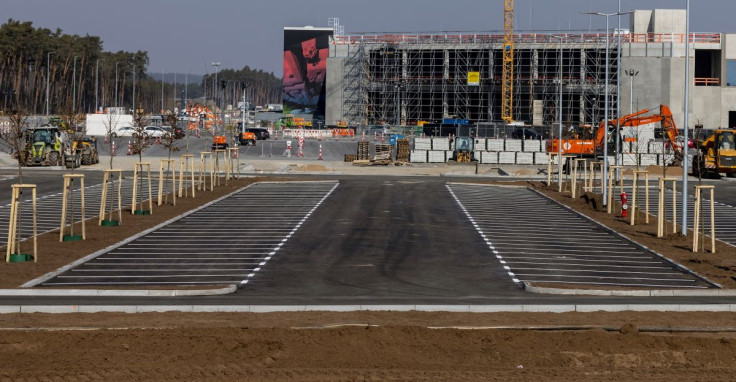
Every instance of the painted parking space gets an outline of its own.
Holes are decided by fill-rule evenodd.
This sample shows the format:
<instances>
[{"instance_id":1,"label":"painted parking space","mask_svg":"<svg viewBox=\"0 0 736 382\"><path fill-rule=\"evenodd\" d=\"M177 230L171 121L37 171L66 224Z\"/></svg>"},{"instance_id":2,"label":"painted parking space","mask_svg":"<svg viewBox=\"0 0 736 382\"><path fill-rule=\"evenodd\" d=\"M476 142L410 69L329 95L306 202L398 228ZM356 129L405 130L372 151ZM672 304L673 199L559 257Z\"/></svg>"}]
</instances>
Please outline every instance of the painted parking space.
<instances>
[{"instance_id":1,"label":"painted parking space","mask_svg":"<svg viewBox=\"0 0 736 382\"><path fill-rule=\"evenodd\" d=\"M656 288L706 288L710 285L689 274L681 272L655 255L608 231L588 220L524 188L517 188L464 184L448 184L447 189L488 246L489 254L497 258L514 282L534 282Z\"/></svg>"},{"instance_id":2,"label":"painted parking space","mask_svg":"<svg viewBox=\"0 0 736 382\"><path fill-rule=\"evenodd\" d=\"M714 211L716 230L716 238L732 245L736 246L736 207L714 200ZM658 197L658 191L657 186L649 185L649 214L657 215ZM709 192L704 192L701 207L702 214L706 224L706 232L709 233L710 205L709 196ZM695 199L692 190L688 196L688 226L692 229L693 223ZM671 221L672 213L672 189L668 188L665 195L665 206L667 219ZM677 215L677 224L681 224L682 214L682 193L676 190L677 198L677 203L676 207ZM637 204L642 214L645 208L644 199L644 195L645 187L642 185L636 189L640 199ZM631 197L633 189L630 184L624 187L624 191ZM620 198L620 191L618 186L613 193L616 198ZM620 203L615 198L615 205L618 211L620 211ZM716 187L715 194L717 200L719 189L718 188ZM656 225L656 216L652 223Z\"/></svg>"},{"instance_id":3,"label":"painted parking space","mask_svg":"<svg viewBox=\"0 0 736 382\"><path fill-rule=\"evenodd\" d=\"M54 193L37 196L36 216L37 220L37 230L39 234L60 229L61 213L63 198L62 191ZM31 191L25 189L20 208L20 236L22 240L33 236ZM85 186L85 218L99 217L102 189L102 183ZM11 204L0 205L0 222L4 222L0 227L0 245L6 245L8 236L8 227ZM73 209L75 216L75 221L81 221L81 188L78 182L72 187L75 195L74 200L68 207L68 213L70 217ZM132 180L123 178L121 186L121 197L123 206L130 206L132 198ZM116 201L118 182L109 183L107 206L117 205Z\"/></svg>"},{"instance_id":4,"label":"painted parking space","mask_svg":"<svg viewBox=\"0 0 736 382\"><path fill-rule=\"evenodd\" d=\"M121 285L165 285L236 284L244 285L266 265L333 191L338 186L338 182L294 182L272 183L265 182L254 184L228 197L82 264L43 283L44 286Z\"/></svg>"}]
</instances>

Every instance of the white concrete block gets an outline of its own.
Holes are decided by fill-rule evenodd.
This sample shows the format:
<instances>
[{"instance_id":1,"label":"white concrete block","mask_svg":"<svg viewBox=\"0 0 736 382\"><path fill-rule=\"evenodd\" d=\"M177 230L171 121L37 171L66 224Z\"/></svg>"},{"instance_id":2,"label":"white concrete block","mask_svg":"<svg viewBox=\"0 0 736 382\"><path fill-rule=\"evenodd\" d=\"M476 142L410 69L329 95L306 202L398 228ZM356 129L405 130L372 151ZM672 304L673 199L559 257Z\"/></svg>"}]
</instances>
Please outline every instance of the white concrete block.
<instances>
[{"instance_id":1,"label":"white concrete block","mask_svg":"<svg viewBox=\"0 0 736 382\"><path fill-rule=\"evenodd\" d=\"M534 153L534 164L543 165L541 164L545 165L548 164L549 160L548 155L547 153L537 152L539 153Z\"/></svg>"},{"instance_id":2,"label":"white concrete block","mask_svg":"<svg viewBox=\"0 0 736 382\"><path fill-rule=\"evenodd\" d=\"M541 144L539 140L524 140L523 143L523 151L526 152L539 152L541 149Z\"/></svg>"},{"instance_id":3,"label":"white concrete block","mask_svg":"<svg viewBox=\"0 0 736 382\"><path fill-rule=\"evenodd\" d=\"M522 151L522 147L523 145L522 140L510 139L506 139L505 142L504 151L511 152L518 152Z\"/></svg>"},{"instance_id":4,"label":"white concrete block","mask_svg":"<svg viewBox=\"0 0 736 382\"><path fill-rule=\"evenodd\" d=\"M524 165L529 164L533 164L534 162L534 153L528 152L517 152L516 155L516 164Z\"/></svg>"},{"instance_id":5,"label":"white concrete block","mask_svg":"<svg viewBox=\"0 0 736 382\"><path fill-rule=\"evenodd\" d=\"M636 166L637 164L638 155L636 154L625 154L627 153L623 154L623 160L622 164L625 166ZM615 162L610 162L613 163Z\"/></svg>"},{"instance_id":6,"label":"white concrete block","mask_svg":"<svg viewBox=\"0 0 736 382\"><path fill-rule=\"evenodd\" d=\"M662 154L664 151L664 147L661 141L653 141L648 143L648 153L653 154Z\"/></svg>"},{"instance_id":7,"label":"white concrete block","mask_svg":"<svg viewBox=\"0 0 736 382\"><path fill-rule=\"evenodd\" d=\"M487 139L486 142L486 150L490 151L501 152L499 151L504 151L504 140L502 139Z\"/></svg>"},{"instance_id":8,"label":"white concrete block","mask_svg":"<svg viewBox=\"0 0 736 382\"><path fill-rule=\"evenodd\" d=\"M516 152L498 152L499 156L498 160L499 164L515 164L516 158Z\"/></svg>"},{"instance_id":9,"label":"white concrete block","mask_svg":"<svg viewBox=\"0 0 736 382\"><path fill-rule=\"evenodd\" d=\"M432 146L432 138L414 138L414 150L431 150Z\"/></svg>"},{"instance_id":10,"label":"white concrete block","mask_svg":"<svg viewBox=\"0 0 736 382\"><path fill-rule=\"evenodd\" d=\"M452 150L449 150L445 151L445 161L447 162L452 160L454 156L454 151Z\"/></svg>"},{"instance_id":11,"label":"white concrete block","mask_svg":"<svg viewBox=\"0 0 736 382\"><path fill-rule=\"evenodd\" d=\"M442 151L449 150L450 148L450 142L449 138L443 137L433 137L431 140L432 150Z\"/></svg>"},{"instance_id":12,"label":"white concrete block","mask_svg":"<svg viewBox=\"0 0 736 382\"><path fill-rule=\"evenodd\" d=\"M410 162L415 163L426 163L427 161L427 150L412 150L410 153Z\"/></svg>"},{"instance_id":13,"label":"white concrete block","mask_svg":"<svg viewBox=\"0 0 736 382\"><path fill-rule=\"evenodd\" d=\"M547 146L546 148L547 142L547 140L541 140L540 143L540 152L546 153L547 151Z\"/></svg>"},{"instance_id":14,"label":"white concrete block","mask_svg":"<svg viewBox=\"0 0 736 382\"><path fill-rule=\"evenodd\" d=\"M427 152L427 162L430 163L444 163L445 161L445 151L437 151L433 150Z\"/></svg>"},{"instance_id":15,"label":"white concrete block","mask_svg":"<svg viewBox=\"0 0 736 382\"><path fill-rule=\"evenodd\" d=\"M484 164L497 164L498 162L498 152L490 151L482 151L481 154L481 163Z\"/></svg>"},{"instance_id":16,"label":"white concrete block","mask_svg":"<svg viewBox=\"0 0 736 382\"><path fill-rule=\"evenodd\" d=\"M640 166L644 166L657 165L657 155L655 154L640 154Z\"/></svg>"},{"instance_id":17,"label":"white concrete block","mask_svg":"<svg viewBox=\"0 0 736 382\"><path fill-rule=\"evenodd\" d=\"M474 144L474 150L477 151L485 151L486 149L486 139L484 138L476 138Z\"/></svg>"}]
</instances>

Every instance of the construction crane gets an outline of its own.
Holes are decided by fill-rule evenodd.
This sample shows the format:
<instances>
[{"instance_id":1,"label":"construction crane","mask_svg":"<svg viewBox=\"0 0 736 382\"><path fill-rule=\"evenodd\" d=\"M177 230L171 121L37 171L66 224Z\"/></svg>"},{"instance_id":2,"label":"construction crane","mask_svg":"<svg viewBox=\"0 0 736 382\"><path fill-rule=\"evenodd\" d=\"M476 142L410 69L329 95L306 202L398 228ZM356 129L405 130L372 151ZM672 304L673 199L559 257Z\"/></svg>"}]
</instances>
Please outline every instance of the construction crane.
<instances>
[{"instance_id":1,"label":"construction crane","mask_svg":"<svg viewBox=\"0 0 736 382\"><path fill-rule=\"evenodd\" d=\"M502 65L503 69L502 76L502 96L501 119L507 123L513 122L513 61L514 57L513 20L514 4L513 0L504 0L504 40Z\"/></svg>"}]
</instances>

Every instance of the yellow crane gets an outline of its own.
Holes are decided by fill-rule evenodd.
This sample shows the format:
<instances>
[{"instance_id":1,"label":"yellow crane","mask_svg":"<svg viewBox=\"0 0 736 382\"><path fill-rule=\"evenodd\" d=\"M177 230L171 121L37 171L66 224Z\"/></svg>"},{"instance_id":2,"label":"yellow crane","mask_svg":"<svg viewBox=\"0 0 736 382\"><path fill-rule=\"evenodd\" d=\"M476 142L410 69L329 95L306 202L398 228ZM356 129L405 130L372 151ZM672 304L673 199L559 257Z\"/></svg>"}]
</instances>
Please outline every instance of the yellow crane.
<instances>
[{"instance_id":1,"label":"yellow crane","mask_svg":"<svg viewBox=\"0 0 736 382\"><path fill-rule=\"evenodd\" d=\"M502 65L503 69L502 76L502 98L501 119L508 123L513 122L513 58L514 49L513 28L513 8L514 10L513 0L504 0L504 40Z\"/></svg>"}]
</instances>

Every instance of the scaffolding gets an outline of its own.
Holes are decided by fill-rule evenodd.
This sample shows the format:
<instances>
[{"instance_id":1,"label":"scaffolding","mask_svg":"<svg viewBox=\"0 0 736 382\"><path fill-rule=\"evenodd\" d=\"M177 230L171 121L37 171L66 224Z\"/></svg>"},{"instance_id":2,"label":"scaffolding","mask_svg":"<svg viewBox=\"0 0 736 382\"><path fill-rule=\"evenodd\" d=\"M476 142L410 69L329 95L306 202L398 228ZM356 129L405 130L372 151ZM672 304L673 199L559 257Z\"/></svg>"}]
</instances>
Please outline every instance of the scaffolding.
<instances>
[{"instance_id":1,"label":"scaffolding","mask_svg":"<svg viewBox=\"0 0 736 382\"><path fill-rule=\"evenodd\" d=\"M438 122L446 118L465 119L478 122L499 122L501 117L503 34L405 34L332 36L331 44L347 46L343 51L341 117L352 125L361 126L377 124L402 125L415 125L422 121ZM514 34L513 120L539 126L556 124L558 120L559 85L562 80L562 94L563 124L567 126L596 125L604 118L605 56L606 34L540 34ZM617 103L617 36L609 36L609 115L614 117ZM478 72L481 80L477 83L468 81L469 72ZM562 54L562 77L560 80L560 43Z\"/></svg>"}]
</instances>

